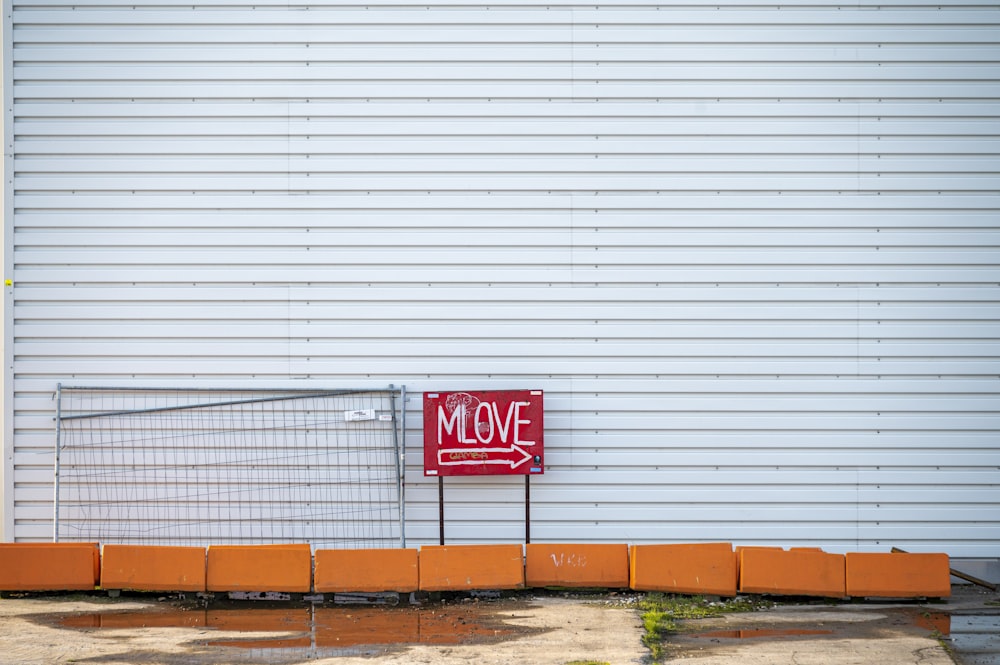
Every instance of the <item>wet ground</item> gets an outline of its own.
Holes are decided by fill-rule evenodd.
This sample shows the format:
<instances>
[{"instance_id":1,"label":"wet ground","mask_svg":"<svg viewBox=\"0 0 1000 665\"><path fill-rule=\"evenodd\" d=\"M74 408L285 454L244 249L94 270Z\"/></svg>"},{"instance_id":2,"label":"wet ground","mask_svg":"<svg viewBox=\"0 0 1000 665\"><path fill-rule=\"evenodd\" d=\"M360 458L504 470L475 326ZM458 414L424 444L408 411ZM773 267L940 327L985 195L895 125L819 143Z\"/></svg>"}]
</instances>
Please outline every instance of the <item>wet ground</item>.
<instances>
[{"instance_id":1,"label":"wet ground","mask_svg":"<svg viewBox=\"0 0 1000 665\"><path fill-rule=\"evenodd\" d=\"M680 622L680 629L666 639L667 661L695 658L706 665L717 663L825 663L836 662L893 665L900 663L928 663L937 661L962 665L1000 665L1000 594L969 586L956 587L952 598L940 601L907 601L890 604L871 601L858 601L839 603L804 600L796 605L781 603L768 611L727 615L710 619Z\"/></svg>"},{"instance_id":2,"label":"wet ground","mask_svg":"<svg viewBox=\"0 0 1000 665\"><path fill-rule=\"evenodd\" d=\"M637 602L642 594L523 593L501 598L431 598L412 606L405 596L399 606L342 606L310 602L218 601L207 604L185 600L135 596L110 599L99 594L68 597L0 599L0 663L265 663L288 664L320 661L334 665L425 663L564 664L584 660L613 664L649 664L649 651L642 646L642 627ZM803 599L794 602L784 599L769 610L679 622L679 630L664 639L665 662L696 658L699 665L896 665L904 662L925 665L1000 665L1000 594L972 587L956 587L953 598L937 602L832 602Z\"/></svg>"},{"instance_id":3,"label":"wet ground","mask_svg":"<svg viewBox=\"0 0 1000 665\"><path fill-rule=\"evenodd\" d=\"M236 657L242 662L297 662L342 656L376 656L411 645L440 645L489 644L539 633L541 629L510 623L511 619L524 618L525 601L512 599L501 603L461 602L448 604L438 602L426 607L345 607L316 605L308 603L232 602L215 603L210 607L189 606L159 607L137 611L115 609L60 617L42 616L36 619L45 624L86 633L157 628L197 629L199 637L190 643L196 648L222 647L241 651ZM238 636L222 638L217 635L233 633Z\"/></svg>"},{"instance_id":4,"label":"wet ground","mask_svg":"<svg viewBox=\"0 0 1000 665\"><path fill-rule=\"evenodd\" d=\"M992 614L957 614L952 616L947 637L957 661L963 665L1000 665L1000 607Z\"/></svg>"},{"instance_id":5,"label":"wet ground","mask_svg":"<svg viewBox=\"0 0 1000 665\"><path fill-rule=\"evenodd\" d=\"M212 603L206 608L195 603L124 595L113 600L98 594L0 599L0 664L101 663L188 665L227 663L324 663L328 665L393 665L420 663L439 665L479 664L558 665L587 660L610 663L641 663L647 652L641 642L641 623L633 605L608 599L610 595L558 595L538 597L526 593L511 597L481 600L470 598L427 599L420 607L403 602L397 607L342 606L304 602L282 603L249 601Z\"/></svg>"},{"instance_id":6,"label":"wet ground","mask_svg":"<svg viewBox=\"0 0 1000 665\"><path fill-rule=\"evenodd\" d=\"M753 663L802 662L806 654L823 655L817 662L851 662L850 654L858 655L864 650L887 649L885 655L873 661L888 664L925 662L928 647L933 648L950 616L920 607L888 607L800 605L776 607L770 610L749 614L737 614L708 619L681 622L680 630L667 639L666 650L668 660L698 658L712 663L735 662ZM941 648L941 662L950 662ZM859 658L858 662L870 662Z\"/></svg>"}]
</instances>

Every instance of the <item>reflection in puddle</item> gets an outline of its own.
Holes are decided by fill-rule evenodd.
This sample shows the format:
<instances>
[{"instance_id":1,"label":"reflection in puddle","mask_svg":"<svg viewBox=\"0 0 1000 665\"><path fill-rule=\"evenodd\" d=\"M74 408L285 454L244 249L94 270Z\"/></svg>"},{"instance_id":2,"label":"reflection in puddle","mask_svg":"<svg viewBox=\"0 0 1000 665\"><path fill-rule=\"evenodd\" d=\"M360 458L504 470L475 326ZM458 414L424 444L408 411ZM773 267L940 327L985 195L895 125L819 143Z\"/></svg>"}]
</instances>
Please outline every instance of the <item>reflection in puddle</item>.
<instances>
[{"instance_id":1,"label":"reflection in puddle","mask_svg":"<svg viewBox=\"0 0 1000 665\"><path fill-rule=\"evenodd\" d=\"M951 615L944 613L923 611L915 616L913 620L916 626L943 636L948 636L951 632Z\"/></svg>"},{"instance_id":2,"label":"reflection in puddle","mask_svg":"<svg viewBox=\"0 0 1000 665\"><path fill-rule=\"evenodd\" d=\"M808 635L829 635L834 631L826 630L800 629L760 629L745 629L723 630L704 632L691 635L691 637L704 638L743 639L760 638L767 638Z\"/></svg>"},{"instance_id":3,"label":"reflection in puddle","mask_svg":"<svg viewBox=\"0 0 1000 665\"><path fill-rule=\"evenodd\" d=\"M1000 614L979 614L977 615L960 615L954 616L951 628L951 644L955 651L959 654L961 662L967 665L1000 665Z\"/></svg>"},{"instance_id":4,"label":"reflection in puddle","mask_svg":"<svg viewBox=\"0 0 1000 665\"><path fill-rule=\"evenodd\" d=\"M834 634L834 630L807 628L748 628L744 629L730 629L690 634L689 637L702 638L735 639L770 638ZM891 620L894 625L913 625L937 636L947 636L951 634L951 617L949 613L931 611L924 609L901 609L895 611L895 616Z\"/></svg>"},{"instance_id":5,"label":"reflection in puddle","mask_svg":"<svg viewBox=\"0 0 1000 665\"><path fill-rule=\"evenodd\" d=\"M444 645L501 641L533 630L504 624L491 612L461 607L425 609L391 608L332 608L316 607L186 610L98 613L69 617L60 622L63 627L79 629L126 629L159 627L182 628L206 628L238 633L287 633L279 637L265 637L261 639L221 639L207 642L207 646L224 646L251 649L329 648L342 649L363 646L409 645L413 644Z\"/></svg>"}]
</instances>

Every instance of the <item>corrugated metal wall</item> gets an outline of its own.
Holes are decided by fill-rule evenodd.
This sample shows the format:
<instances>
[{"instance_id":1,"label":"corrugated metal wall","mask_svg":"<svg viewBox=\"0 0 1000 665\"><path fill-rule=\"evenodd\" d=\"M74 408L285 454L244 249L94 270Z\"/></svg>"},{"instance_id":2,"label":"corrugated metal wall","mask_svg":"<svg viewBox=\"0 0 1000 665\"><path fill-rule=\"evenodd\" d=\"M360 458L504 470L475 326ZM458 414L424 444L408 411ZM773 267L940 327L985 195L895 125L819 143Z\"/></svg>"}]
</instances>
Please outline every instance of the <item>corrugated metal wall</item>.
<instances>
[{"instance_id":1,"label":"corrugated metal wall","mask_svg":"<svg viewBox=\"0 0 1000 665\"><path fill-rule=\"evenodd\" d=\"M546 390L547 472L532 483L532 540L649 542L716 540L857 550L944 550L955 556L1000 556L1000 6L993 2L759 3L564 4L257 4L228 0L202 6L169 0L5 0L6 139L7 334L5 538L50 538L55 384L263 387L407 384L407 391L538 387ZM516 541L524 536L522 479L447 479L448 538L453 542ZM408 543L437 542L437 485L422 478L419 399L411 399L407 448Z\"/></svg>"}]
</instances>

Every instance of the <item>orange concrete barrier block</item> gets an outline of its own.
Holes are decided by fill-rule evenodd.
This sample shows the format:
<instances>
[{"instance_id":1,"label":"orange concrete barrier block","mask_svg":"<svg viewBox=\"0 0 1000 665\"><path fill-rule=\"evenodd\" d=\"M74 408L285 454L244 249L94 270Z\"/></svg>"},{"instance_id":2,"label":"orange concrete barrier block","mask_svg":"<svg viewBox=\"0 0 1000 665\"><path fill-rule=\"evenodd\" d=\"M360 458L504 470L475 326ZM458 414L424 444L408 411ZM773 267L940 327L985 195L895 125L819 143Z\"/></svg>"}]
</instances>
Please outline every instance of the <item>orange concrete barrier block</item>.
<instances>
[{"instance_id":1,"label":"orange concrete barrier block","mask_svg":"<svg viewBox=\"0 0 1000 665\"><path fill-rule=\"evenodd\" d=\"M629 560L627 544L526 544L526 556L525 579L527 587L588 587L627 588L629 584Z\"/></svg>"},{"instance_id":2,"label":"orange concrete barrier block","mask_svg":"<svg viewBox=\"0 0 1000 665\"><path fill-rule=\"evenodd\" d=\"M635 545L631 548L630 568L632 589L637 590L692 594L704 594L724 596L735 596L737 575L736 560L731 543Z\"/></svg>"},{"instance_id":3,"label":"orange concrete barrier block","mask_svg":"<svg viewBox=\"0 0 1000 665\"><path fill-rule=\"evenodd\" d=\"M796 595L841 598L846 596L845 559L843 555L826 553L812 549L794 549L789 551L753 548L747 548L740 551L740 579L739 590L743 593L762 593L784 595Z\"/></svg>"},{"instance_id":4,"label":"orange concrete barrier block","mask_svg":"<svg viewBox=\"0 0 1000 665\"><path fill-rule=\"evenodd\" d=\"M315 557L315 574L314 587L316 592L381 592L385 591L410 592L418 590L418 554L416 549L364 549L360 550L317 550Z\"/></svg>"},{"instance_id":5,"label":"orange concrete barrier block","mask_svg":"<svg viewBox=\"0 0 1000 665\"><path fill-rule=\"evenodd\" d=\"M288 545L253 545L249 546L235 545L209 546L207 558L207 591L216 591L307 592L311 591L312 564L311 549L308 544Z\"/></svg>"},{"instance_id":6,"label":"orange concrete barrier block","mask_svg":"<svg viewBox=\"0 0 1000 665\"><path fill-rule=\"evenodd\" d=\"M949 597L951 592L950 579L950 565L948 555L941 553L847 553L846 558L846 590L849 597L888 597L901 598L924 597Z\"/></svg>"},{"instance_id":7,"label":"orange concrete barrier block","mask_svg":"<svg viewBox=\"0 0 1000 665\"><path fill-rule=\"evenodd\" d=\"M206 551L203 547L118 545L105 545L103 549L101 576L101 587L108 589L127 589L147 591L191 591L198 592L206 590Z\"/></svg>"},{"instance_id":8,"label":"orange concrete barrier block","mask_svg":"<svg viewBox=\"0 0 1000 665\"><path fill-rule=\"evenodd\" d=\"M778 551L782 551L783 548L775 546L752 546L738 545L734 547L734 551L736 563L737 581L737 588L739 588L740 567L742 551L748 549L758 549Z\"/></svg>"},{"instance_id":9,"label":"orange concrete barrier block","mask_svg":"<svg viewBox=\"0 0 1000 665\"><path fill-rule=\"evenodd\" d=\"M484 589L512 589L524 587L524 570L522 546L518 544L500 544L496 545L463 545L423 546L419 553L419 585L421 590L430 591Z\"/></svg>"},{"instance_id":10,"label":"orange concrete barrier block","mask_svg":"<svg viewBox=\"0 0 1000 665\"><path fill-rule=\"evenodd\" d=\"M98 543L0 543L0 590L11 591L40 591L93 590L97 584L100 567L100 554Z\"/></svg>"}]
</instances>

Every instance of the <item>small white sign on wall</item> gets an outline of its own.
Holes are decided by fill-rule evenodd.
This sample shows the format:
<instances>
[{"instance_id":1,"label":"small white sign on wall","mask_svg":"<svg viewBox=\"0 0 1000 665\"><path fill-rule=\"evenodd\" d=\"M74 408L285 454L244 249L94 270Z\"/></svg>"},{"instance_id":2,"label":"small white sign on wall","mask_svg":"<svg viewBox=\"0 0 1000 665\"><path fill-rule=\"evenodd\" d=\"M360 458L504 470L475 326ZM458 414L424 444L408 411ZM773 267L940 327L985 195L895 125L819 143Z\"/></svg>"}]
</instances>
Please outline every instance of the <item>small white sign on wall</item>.
<instances>
[{"instance_id":1,"label":"small white sign on wall","mask_svg":"<svg viewBox=\"0 0 1000 665\"><path fill-rule=\"evenodd\" d=\"M362 409L360 410L351 410L345 411L345 422L357 422L375 420L376 415L374 409Z\"/></svg>"}]
</instances>

